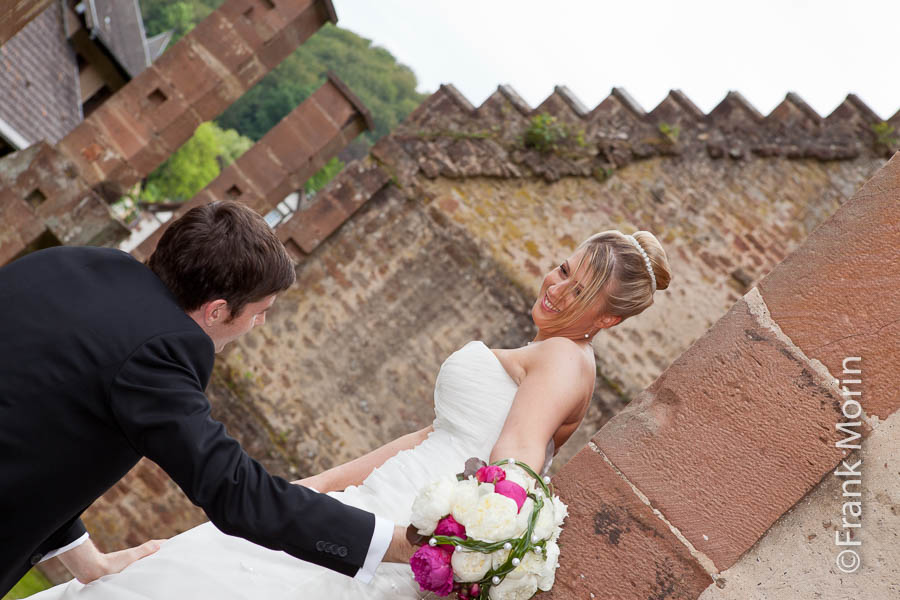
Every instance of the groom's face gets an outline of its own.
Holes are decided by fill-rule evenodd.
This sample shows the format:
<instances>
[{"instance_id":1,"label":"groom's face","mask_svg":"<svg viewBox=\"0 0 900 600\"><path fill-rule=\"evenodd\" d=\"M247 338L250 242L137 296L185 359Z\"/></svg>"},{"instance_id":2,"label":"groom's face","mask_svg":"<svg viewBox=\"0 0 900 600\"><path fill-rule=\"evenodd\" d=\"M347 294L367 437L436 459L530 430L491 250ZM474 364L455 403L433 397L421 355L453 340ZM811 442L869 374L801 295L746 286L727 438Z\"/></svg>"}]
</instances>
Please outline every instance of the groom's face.
<instances>
[{"instance_id":1,"label":"groom's face","mask_svg":"<svg viewBox=\"0 0 900 600\"><path fill-rule=\"evenodd\" d=\"M240 314L228 323L226 318L219 320L208 332L214 343L217 352L221 352L228 343L247 333L256 326L264 324L267 312L274 302L276 295L273 294L259 301L246 304ZM229 316L227 307L225 317Z\"/></svg>"}]
</instances>

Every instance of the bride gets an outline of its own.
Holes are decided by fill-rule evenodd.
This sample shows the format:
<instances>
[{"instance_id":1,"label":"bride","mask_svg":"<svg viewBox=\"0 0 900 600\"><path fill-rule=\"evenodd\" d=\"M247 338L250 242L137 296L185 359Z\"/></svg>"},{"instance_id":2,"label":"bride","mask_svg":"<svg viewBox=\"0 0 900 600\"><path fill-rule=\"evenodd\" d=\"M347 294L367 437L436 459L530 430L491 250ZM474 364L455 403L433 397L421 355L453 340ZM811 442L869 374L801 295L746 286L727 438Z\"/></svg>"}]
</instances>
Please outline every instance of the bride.
<instances>
[{"instance_id":1,"label":"bride","mask_svg":"<svg viewBox=\"0 0 900 600\"><path fill-rule=\"evenodd\" d=\"M491 460L513 457L545 472L555 452L578 427L590 404L596 371L591 339L599 332L645 310L652 303L655 290L667 288L671 277L665 252L654 234L642 230L631 236L612 229L589 237L576 251L545 276L531 314L538 331L533 341L517 349L491 349L479 341L470 342L449 356L438 371L434 394L435 418L431 426L394 441L356 460L294 483L307 486L402 525L409 525L411 505L420 487L440 476L462 471L465 460L473 456ZM408 564L381 563L373 580L367 584L291 556L221 532L209 521L164 542L155 553L114 574L85 585L73 580L31 597L40 600L196 599L299 598L420 598L429 595L420 591Z\"/></svg>"}]
</instances>

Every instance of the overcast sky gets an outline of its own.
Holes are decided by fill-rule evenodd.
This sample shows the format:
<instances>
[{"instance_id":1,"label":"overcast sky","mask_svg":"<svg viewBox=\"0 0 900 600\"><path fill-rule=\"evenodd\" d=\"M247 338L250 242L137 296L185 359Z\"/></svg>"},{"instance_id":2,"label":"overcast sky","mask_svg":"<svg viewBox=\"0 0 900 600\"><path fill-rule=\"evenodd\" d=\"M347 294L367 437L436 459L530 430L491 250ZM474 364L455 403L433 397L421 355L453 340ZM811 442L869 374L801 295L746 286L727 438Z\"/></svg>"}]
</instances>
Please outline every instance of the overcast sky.
<instances>
[{"instance_id":1,"label":"overcast sky","mask_svg":"<svg viewBox=\"0 0 900 600\"><path fill-rule=\"evenodd\" d=\"M707 113L732 89L740 92L765 115L793 90L825 117L852 91L885 120L900 109L900 86L898 82L896 25L900 22L900 3L896 0L758 0L738 2L726 0L555 0L333 0L340 24L387 49L417 74L421 91L434 92L441 83L453 83L474 105L479 106L500 84L510 83L531 106L536 106L559 85L566 85L591 109L616 86L623 86L648 112L664 98L670 88L680 89Z\"/></svg>"}]
</instances>

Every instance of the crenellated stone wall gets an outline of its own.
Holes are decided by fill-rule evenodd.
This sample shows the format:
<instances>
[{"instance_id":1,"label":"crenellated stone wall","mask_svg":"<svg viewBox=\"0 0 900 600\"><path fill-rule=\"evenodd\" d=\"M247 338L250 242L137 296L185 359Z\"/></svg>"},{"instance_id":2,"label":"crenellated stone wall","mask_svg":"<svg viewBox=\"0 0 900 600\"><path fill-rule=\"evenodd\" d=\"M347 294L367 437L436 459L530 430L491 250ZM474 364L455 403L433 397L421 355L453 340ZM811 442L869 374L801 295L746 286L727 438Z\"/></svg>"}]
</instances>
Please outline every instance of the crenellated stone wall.
<instances>
[{"instance_id":1,"label":"crenellated stone wall","mask_svg":"<svg viewBox=\"0 0 900 600\"><path fill-rule=\"evenodd\" d=\"M837 391L822 369L835 373L834 357L863 341L871 362L872 397L890 398L890 373L896 371L889 314L897 314L896 274L871 266L896 263L896 203L869 200L894 190L883 177L848 202L849 197L880 168L891 145L872 128L881 121L852 96L824 120L793 96L764 118L733 92L707 116L676 91L648 114L619 89L591 112L561 87L534 111L506 87L475 109L450 86L443 86L365 159L352 164L277 231L297 260L298 284L279 297L265 324L221 354L209 392L215 414L254 456L276 473L293 479L332 466L431 422L433 381L443 359L472 338L499 348L522 345L534 335L529 313L541 276L588 234L606 229L651 230L662 241L673 271L672 283L646 312L596 337L598 377L593 404L581 428L561 450L554 465L558 487L572 501L556 597L697 598L709 585L722 589L747 552L839 462L833 446ZM154 505L128 500L143 537L170 535L203 520L173 487L159 489ZM567 135L542 152L524 141L536 115L554 116ZM109 547L121 547L127 532L103 528L105 513L126 500L105 498L85 515ZM886 419L898 406L894 400L878 400L870 412ZM764 473L769 476L765 495L756 486ZM849 289L862 292L856 304L848 300ZM143 463L129 478L151 470Z\"/></svg>"}]
</instances>

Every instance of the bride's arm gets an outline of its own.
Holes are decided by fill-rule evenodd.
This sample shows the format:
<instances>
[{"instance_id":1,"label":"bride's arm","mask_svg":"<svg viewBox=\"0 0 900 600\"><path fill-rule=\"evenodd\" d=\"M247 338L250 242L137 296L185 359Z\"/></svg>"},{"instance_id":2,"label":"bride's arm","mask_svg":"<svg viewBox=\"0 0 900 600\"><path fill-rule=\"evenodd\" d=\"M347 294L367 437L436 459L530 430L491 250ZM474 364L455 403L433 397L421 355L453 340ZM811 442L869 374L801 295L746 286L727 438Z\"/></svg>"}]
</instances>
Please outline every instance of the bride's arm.
<instances>
[{"instance_id":1,"label":"bride's arm","mask_svg":"<svg viewBox=\"0 0 900 600\"><path fill-rule=\"evenodd\" d=\"M312 488L322 493L341 490L353 485L360 485L371 472L400 451L413 448L424 440L433 429L432 424L421 430L408 434L390 442L360 457L313 476L291 482Z\"/></svg>"},{"instance_id":2,"label":"bride's arm","mask_svg":"<svg viewBox=\"0 0 900 600\"><path fill-rule=\"evenodd\" d=\"M584 387L589 383L582 351L572 340L561 338L551 338L532 348L522 348L528 352L525 362L526 373L520 384L500 435L491 453L490 462L510 457L523 462L539 473L543 465L548 442L569 416L579 409L589 388Z\"/></svg>"}]
</instances>

